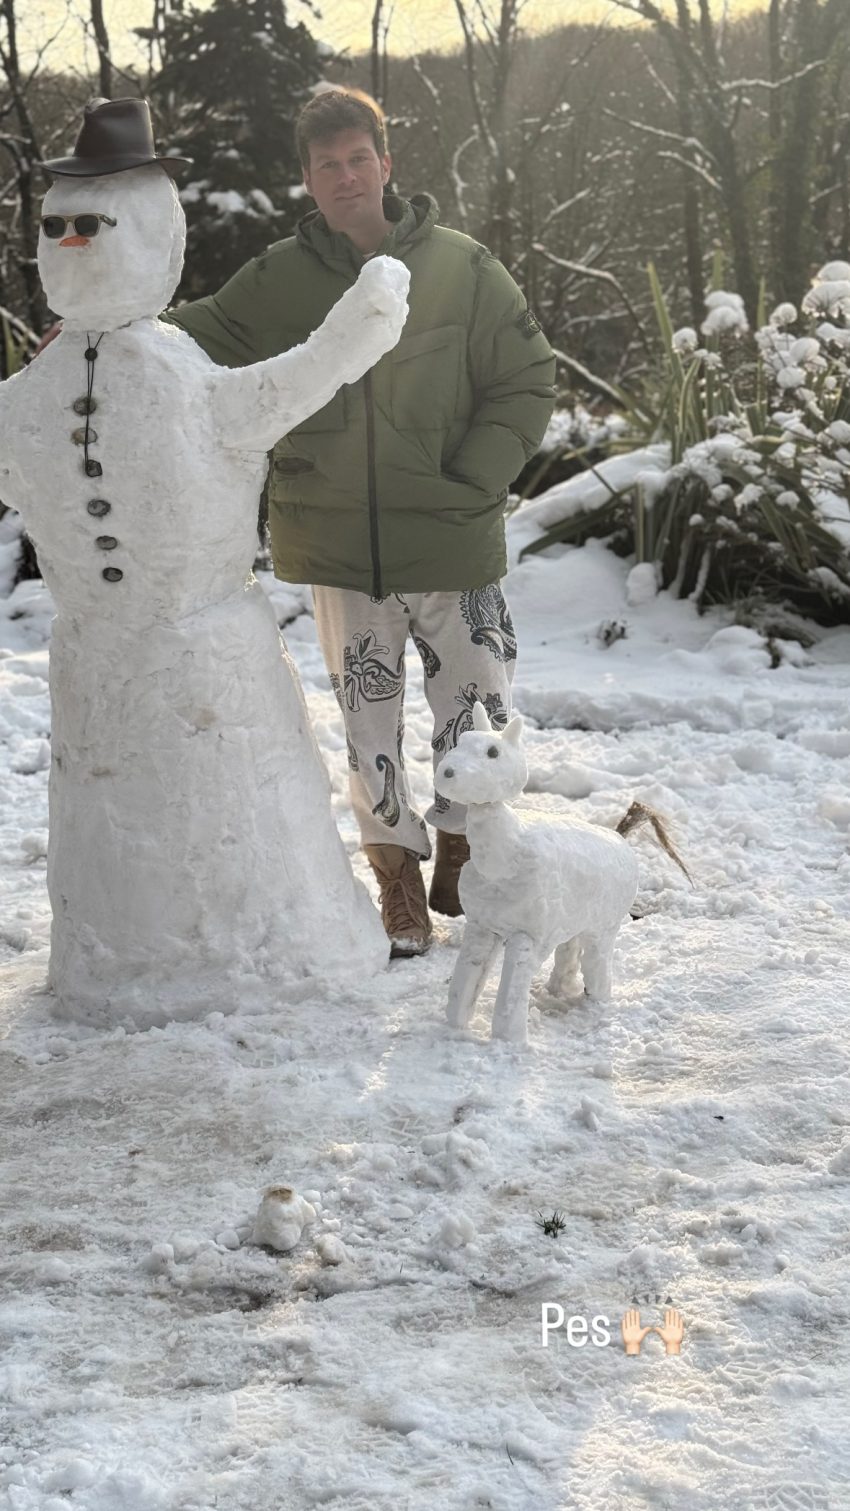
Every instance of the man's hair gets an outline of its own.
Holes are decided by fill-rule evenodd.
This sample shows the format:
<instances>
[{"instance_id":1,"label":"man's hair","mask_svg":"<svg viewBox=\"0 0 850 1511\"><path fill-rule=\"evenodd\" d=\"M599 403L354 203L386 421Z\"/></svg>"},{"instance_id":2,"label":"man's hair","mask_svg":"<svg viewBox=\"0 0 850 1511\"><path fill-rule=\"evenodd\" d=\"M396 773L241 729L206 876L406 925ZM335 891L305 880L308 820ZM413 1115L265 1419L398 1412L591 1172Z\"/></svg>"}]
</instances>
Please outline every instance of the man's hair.
<instances>
[{"instance_id":1,"label":"man's hair","mask_svg":"<svg viewBox=\"0 0 850 1511\"><path fill-rule=\"evenodd\" d=\"M336 86L316 93L302 108L296 121L296 143L302 167L309 170L311 145L328 139L343 131L354 129L369 132L379 158L388 152L384 113L379 104L365 92L354 88Z\"/></svg>"}]
</instances>

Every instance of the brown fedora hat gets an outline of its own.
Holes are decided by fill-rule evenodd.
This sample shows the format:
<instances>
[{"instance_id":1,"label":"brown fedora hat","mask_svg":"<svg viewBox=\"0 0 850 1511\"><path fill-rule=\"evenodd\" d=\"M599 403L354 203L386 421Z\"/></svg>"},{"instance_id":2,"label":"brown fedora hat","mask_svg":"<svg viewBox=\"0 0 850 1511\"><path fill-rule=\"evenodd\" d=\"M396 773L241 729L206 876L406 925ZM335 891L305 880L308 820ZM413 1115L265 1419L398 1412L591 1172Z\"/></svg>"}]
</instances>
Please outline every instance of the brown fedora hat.
<instances>
[{"instance_id":1,"label":"brown fedora hat","mask_svg":"<svg viewBox=\"0 0 850 1511\"><path fill-rule=\"evenodd\" d=\"M181 157L156 156L149 105L147 100L133 97L113 100L98 98L85 105L83 122L72 156L43 161L39 165L52 175L80 177L103 176L155 164L167 170L190 166L193 160Z\"/></svg>"}]
</instances>

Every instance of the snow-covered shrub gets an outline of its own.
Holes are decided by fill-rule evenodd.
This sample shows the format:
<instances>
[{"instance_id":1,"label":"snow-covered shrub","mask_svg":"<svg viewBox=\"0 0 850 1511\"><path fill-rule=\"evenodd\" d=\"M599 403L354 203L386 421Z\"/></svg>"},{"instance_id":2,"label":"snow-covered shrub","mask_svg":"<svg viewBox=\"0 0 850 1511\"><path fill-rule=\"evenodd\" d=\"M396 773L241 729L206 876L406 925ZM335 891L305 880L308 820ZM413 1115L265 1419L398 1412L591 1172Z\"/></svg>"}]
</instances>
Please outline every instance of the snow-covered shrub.
<instances>
[{"instance_id":1,"label":"snow-covered shrub","mask_svg":"<svg viewBox=\"0 0 850 1511\"><path fill-rule=\"evenodd\" d=\"M820 616L850 619L850 264L831 263L820 270L799 311L783 303L751 335L739 296L718 290L708 296L701 346L693 329L674 330L654 269L650 273L664 351L663 371L652 389L631 404L618 455L525 506L547 529L527 550L603 534L641 561L655 561L662 585L699 602L728 601L754 591L773 601L786 600ZM609 495L600 500L598 482L604 483ZM647 467L647 446L652 447L652 466Z\"/></svg>"},{"instance_id":2,"label":"snow-covered shrub","mask_svg":"<svg viewBox=\"0 0 850 1511\"><path fill-rule=\"evenodd\" d=\"M594 415L579 401L571 407L557 408L553 413L537 452L517 479L516 489L522 499L538 494L544 486L550 486L580 471L596 458L607 455L614 443L628 426L623 415L615 413L605 416Z\"/></svg>"}]
</instances>

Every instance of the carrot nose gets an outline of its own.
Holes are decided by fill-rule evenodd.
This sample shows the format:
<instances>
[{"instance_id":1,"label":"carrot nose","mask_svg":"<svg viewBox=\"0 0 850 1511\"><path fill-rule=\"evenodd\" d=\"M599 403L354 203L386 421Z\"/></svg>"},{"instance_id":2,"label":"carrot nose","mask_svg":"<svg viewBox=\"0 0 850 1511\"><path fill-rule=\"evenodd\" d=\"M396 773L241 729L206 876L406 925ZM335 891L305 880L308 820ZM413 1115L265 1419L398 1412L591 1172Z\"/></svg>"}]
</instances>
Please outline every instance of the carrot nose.
<instances>
[{"instance_id":1,"label":"carrot nose","mask_svg":"<svg viewBox=\"0 0 850 1511\"><path fill-rule=\"evenodd\" d=\"M60 247L77 246L86 246L90 243L90 238L76 234L64 238L59 243Z\"/></svg>"}]
</instances>

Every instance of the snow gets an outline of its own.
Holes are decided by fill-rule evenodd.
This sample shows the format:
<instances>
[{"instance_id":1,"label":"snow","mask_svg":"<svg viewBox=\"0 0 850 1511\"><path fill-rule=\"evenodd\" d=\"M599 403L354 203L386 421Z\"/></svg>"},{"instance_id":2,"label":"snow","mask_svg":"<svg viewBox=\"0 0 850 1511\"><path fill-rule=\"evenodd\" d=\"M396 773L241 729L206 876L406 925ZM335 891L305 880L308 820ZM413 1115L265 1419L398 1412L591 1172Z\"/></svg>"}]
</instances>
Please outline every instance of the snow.
<instances>
[{"instance_id":1,"label":"snow","mask_svg":"<svg viewBox=\"0 0 850 1511\"><path fill-rule=\"evenodd\" d=\"M635 607L625 601L629 565L595 543L527 559L505 582L521 643L515 699L525 716L531 804L611 825L637 796L663 812L697 884L691 890L655 845L636 836L641 916L619 932L612 1006L560 1005L535 981L527 1050L488 1040L495 981L467 1031L446 1032L444 1003L464 920L438 920L433 953L288 1004L133 1032L56 1023L42 994L50 927L43 860L23 853L21 838L47 829L47 773L33 757L49 733L48 600L38 584L16 588L20 617L0 617L0 960L3 1189L0 1322L5 1419L0 1450L0 1495L13 1511L309 1511L466 1511L489 1504L501 1511L763 1511L783 1504L836 1510L850 1502L847 1240L850 1214L847 993L850 791L850 629L818 630L804 661L771 669L755 631L662 594ZM308 613L286 627L333 787L334 812L359 876L366 876L347 800L346 742ZM252 1246L249 1229L270 1184L293 1186L318 1213L296 1248L283 1256ZM668 1359L655 1335L627 1360L618 1323L637 1296L644 1323L660 1323L668 1296L686 1320L681 1357ZM430 725L413 650L408 718L412 783L424 802L431 778ZM627 623L628 635L605 648L596 634L601 620ZM581 1320L540 1336L543 1306ZM550 1238L537 1223L560 1209L566 1229ZM519 516L510 523L512 562L524 537ZM298 598L272 586L288 618Z\"/></svg>"},{"instance_id":2,"label":"snow","mask_svg":"<svg viewBox=\"0 0 850 1511\"><path fill-rule=\"evenodd\" d=\"M718 335L724 333L741 334L749 328L746 314L742 298L737 293L720 290L709 293L706 298L707 315L701 326L701 331L707 335Z\"/></svg>"},{"instance_id":3,"label":"snow","mask_svg":"<svg viewBox=\"0 0 850 1511\"><path fill-rule=\"evenodd\" d=\"M645 482L654 474L662 486L668 475L670 449L668 443L656 443L621 455L614 455L600 462L591 469L581 472L523 504L521 514L523 524L533 524L540 527L529 536L530 540L552 525L597 508L610 500L614 494L634 485L640 479Z\"/></svg>"}]
</instances>

